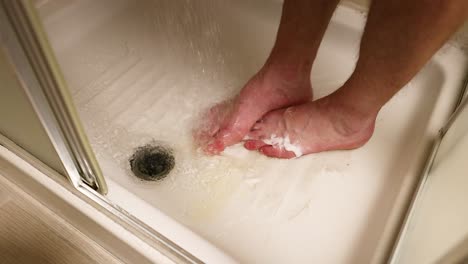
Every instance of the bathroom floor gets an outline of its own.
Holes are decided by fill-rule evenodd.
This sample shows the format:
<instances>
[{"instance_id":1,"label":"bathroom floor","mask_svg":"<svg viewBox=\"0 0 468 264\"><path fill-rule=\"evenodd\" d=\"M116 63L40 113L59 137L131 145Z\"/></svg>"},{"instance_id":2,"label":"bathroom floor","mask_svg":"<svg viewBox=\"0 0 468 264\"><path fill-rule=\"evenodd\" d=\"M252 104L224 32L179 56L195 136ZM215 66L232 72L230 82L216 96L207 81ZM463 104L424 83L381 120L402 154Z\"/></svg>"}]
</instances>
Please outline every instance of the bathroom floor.
<instances>
[{"instance_id":1,"label":"bathroom floor","mask_svg":"<svg viewBox=\"0 0 468 264\"><path fill-rule=\"evenodd\" d=\"M44 206L14 185L6 180L6 176L3 171L4 161L0 160L0 248L1 264L7 264L40 263L44 264L51 263L59 263L82 264L90 263L103 264L116 264L123 263L92 240L84 235L78 230Z\"/></svg>"},{"instance_id":2,"label":"bathroom floor","mask_svg":"<svg viewBox=\"0 0 468 264\"><path fill-rule=\"evenodd\" d=\"M108 197L119 205L127 199L113 194L112 185L116 184L188 227L239 261L251 263L368 263L373 260L375 251L387 231L394 227L392 215L400 212L417 177L431 140L453 110L466 69L467 55L451 44L446 45L420 73L386 105L379 115L374 136L364 147L351 151L337 151L306 156L292 160L271 159L237 146L229 148L220 156L206 157L193 148L190 130L197 122L200 112L234 94L263 63L273 43L282 5L276 1L193 1L144 1L138 2L118 0L109 5L106 1L38 2L39 10L92 146L105 176L111 182ZM338 88L351 73L358 54L359 39L365 22L365 14L341 5L335 14L321 46L311 77L315 95L319 98ZM167 178L159 182L141 182L131 174L128 160L136 147L154 141L169 145L174 151L177 165Z\"/></svg>"}]
</instances>

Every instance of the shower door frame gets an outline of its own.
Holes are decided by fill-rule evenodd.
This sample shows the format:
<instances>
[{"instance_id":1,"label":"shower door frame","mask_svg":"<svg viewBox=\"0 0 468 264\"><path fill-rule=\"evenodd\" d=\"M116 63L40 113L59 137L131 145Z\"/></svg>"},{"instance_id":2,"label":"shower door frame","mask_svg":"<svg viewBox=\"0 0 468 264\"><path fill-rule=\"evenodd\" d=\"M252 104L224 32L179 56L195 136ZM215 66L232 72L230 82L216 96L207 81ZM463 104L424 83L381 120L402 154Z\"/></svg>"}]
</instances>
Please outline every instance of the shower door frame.
<instances>
[{"instance_id":1,"label":"shower door frame","mask_svg":"<svg viewBox=\"0 0 468 264\"><path fill-rule=\"evenodd\" d=\"M33 4L31 0L0 0L0 48L4 50L17 76L20 83L57 153L66 171L66 176L73 187L91 201L93 205L114 218L114 220L146 242L151 246L176 263L203 263L202 261L132 215L105 197L108 190L106 183L96 159L88 141L74 106L65 81L63 77Z\"/></svg>"},{"instance_id":2,"label":"shower door frame","mask_svg":"<svg viewBox=\"0 0 468 264\"><path fill-rule=\"evenodd\" d=\"M2 35L2 47L14 69L23 89L32 105L52 143L65 169L67 177L74 187L78 188L84 184L102 194L107 194L107 186L80 123L58 65L36 15L33 5L28 1L21 1L3 0L0 16L1 22L0 27Z\"/></svg>"}]
</instances>

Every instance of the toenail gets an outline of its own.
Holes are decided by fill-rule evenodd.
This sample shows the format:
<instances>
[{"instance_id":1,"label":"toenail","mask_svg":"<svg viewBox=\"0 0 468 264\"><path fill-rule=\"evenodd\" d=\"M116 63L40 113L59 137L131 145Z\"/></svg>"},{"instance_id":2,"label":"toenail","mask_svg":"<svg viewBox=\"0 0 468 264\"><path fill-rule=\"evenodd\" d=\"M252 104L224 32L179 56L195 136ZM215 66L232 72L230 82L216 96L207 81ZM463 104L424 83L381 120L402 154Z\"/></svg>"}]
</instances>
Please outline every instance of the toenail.
<instances>
[{"instance_id":1,"label":"toenail","mask_svg":"<svg viewBox=\"0 0 468 264\"><path fill-rule=\"evenodd\" d=\"M214 140L213 142L209 143L207 147L207 151L210 153L218 153L224 150L225 147L223 143L219 140Z\"/></svg>"}]
</instances>

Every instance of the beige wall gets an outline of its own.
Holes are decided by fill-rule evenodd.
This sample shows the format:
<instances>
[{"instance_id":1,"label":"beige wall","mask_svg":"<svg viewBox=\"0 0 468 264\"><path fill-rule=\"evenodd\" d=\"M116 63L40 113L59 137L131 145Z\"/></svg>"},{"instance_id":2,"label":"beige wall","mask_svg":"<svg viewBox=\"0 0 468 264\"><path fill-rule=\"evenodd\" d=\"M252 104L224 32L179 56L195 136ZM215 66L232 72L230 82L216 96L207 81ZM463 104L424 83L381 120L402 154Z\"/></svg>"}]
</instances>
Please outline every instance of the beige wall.
<instances>
[{"instance_id":1,"label":"beige wall","mask_svg":"<svg viewBox=\"0 0 468 264\"><path fill-rule=\"evenodd\" d=\"M4 52L0 47L0 133L8 138L50 167L54 169L63 175L65 175L61 162L37 116L34 111L26 95L22 89L14 71L8 60Z\"/></svg>"}]
</instances>

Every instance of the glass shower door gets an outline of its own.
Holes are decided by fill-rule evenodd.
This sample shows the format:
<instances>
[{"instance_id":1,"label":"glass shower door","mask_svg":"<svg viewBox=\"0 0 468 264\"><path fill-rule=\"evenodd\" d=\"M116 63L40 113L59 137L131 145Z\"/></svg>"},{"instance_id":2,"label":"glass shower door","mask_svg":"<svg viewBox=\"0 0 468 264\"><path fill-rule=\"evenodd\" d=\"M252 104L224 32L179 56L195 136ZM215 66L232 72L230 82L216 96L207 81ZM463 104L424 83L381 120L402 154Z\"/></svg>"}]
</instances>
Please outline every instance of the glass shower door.
<instances>
[{"instance_id":1,"label":"glass shower door","mask_svg":"<svg viewBox=\"0 0 468 264\"><path fill-rule=\"evenodd\" d=\"M84 132L68 91L67 87L48 42L31 1L13 1L5 0L0 2L1 6L0 13L1 29L4 49L15 70L22 87L30 100L58 155L65 169L68 178L75 187L88 186L102 194L107 194L106 184Z\"/></svg>"}]
</instances>

